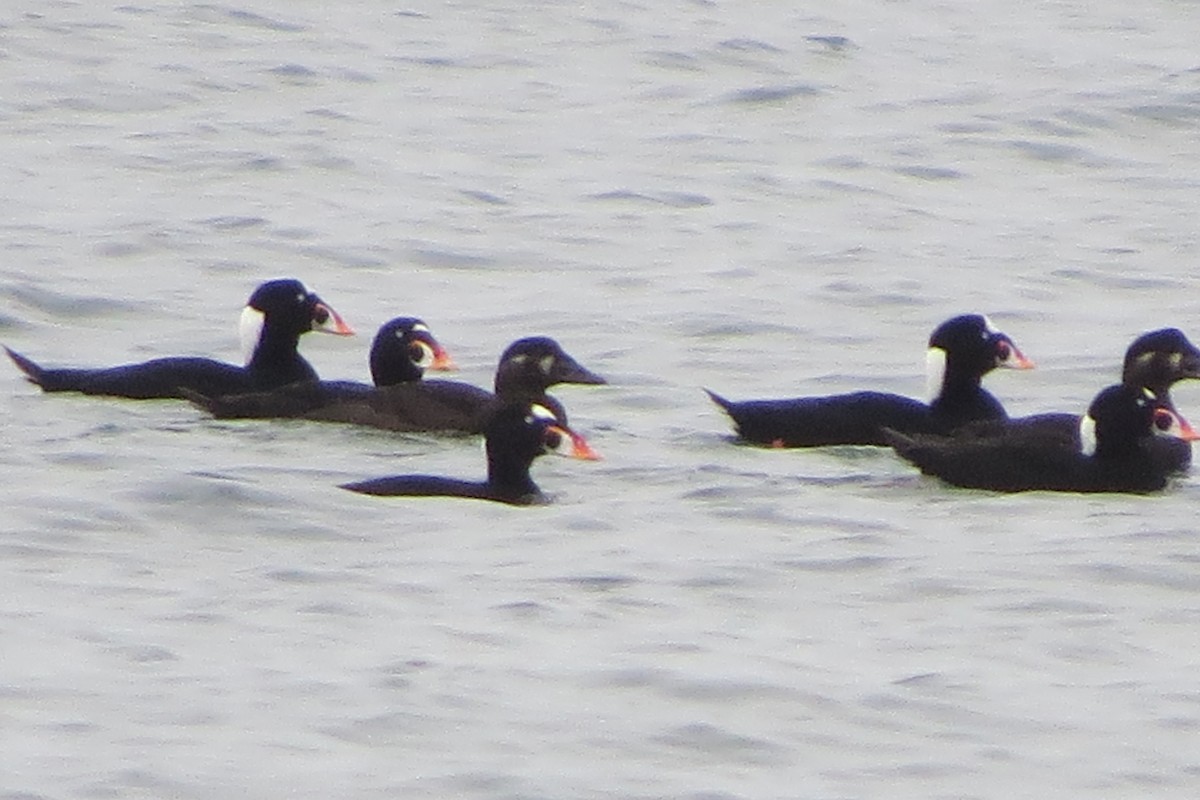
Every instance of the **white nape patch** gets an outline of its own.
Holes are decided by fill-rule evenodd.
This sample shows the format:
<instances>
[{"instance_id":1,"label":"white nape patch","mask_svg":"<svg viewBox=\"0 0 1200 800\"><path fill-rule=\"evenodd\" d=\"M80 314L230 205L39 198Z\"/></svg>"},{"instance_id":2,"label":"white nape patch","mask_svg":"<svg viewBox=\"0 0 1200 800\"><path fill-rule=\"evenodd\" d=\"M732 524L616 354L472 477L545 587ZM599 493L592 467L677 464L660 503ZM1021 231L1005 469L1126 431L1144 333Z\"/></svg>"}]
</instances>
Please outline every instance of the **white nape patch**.
<instances>
[{"instance_id":1,"label":"white nape patch","mask_svg":"<svg viewBox=\"0 0 1200 800\"><path fill-rule=\"evenodd\" d=\"M1096 425L1095 420L1089 415L1084 415L1079 426L1079 436L1081 444L1081 450L1082 454L1089 457L1095 455L1097 444L1095 427Z\"/></svg>"},{"instance_id":2,"label":"white nape patch","mask_svg":"<svg viewBox=\"0 0 1200 800\"><path fill-rule=\"evenodd\" d=\"M983 338L987 338L992 335L998 334L999 330L994 326L989 317L985 315L981 315L986 333Z\"/></svg>"},{"instance_id":3,"label":"white nape patch","mask_svg":"<svg viewBox=\"0 0 1200 800\"><path fill-rule=\"evenodd\" d=\"M927 350L926 361L926 395L928 402L932 402L938 398L942 391L946 369L946 351L939 347L932 347Z\"/></svg>"},{"instance_id":4,"label":"white nape patch","mask_svg":"<svg viewBox=\"0 0 1200 800\"><path fill-rule=\"evenodd\" d=\"M530 413L525 422L531 423L537 420L552 422L556 422L558 418L547 408L538 404L532 404L530 407Z\"/></svg>"},{"instance_id":5,"label":"white nape patch","mask_svg":"<svg viewBox=\"0 0 1200 800\"><path fill-rule=\"evenodd\" d=\"M249 364L259 344L265 322L265 313L251 306L246 306L243 311L239 323L239 334L241 346L245 363Z\"/></svg>"}]
</instances>

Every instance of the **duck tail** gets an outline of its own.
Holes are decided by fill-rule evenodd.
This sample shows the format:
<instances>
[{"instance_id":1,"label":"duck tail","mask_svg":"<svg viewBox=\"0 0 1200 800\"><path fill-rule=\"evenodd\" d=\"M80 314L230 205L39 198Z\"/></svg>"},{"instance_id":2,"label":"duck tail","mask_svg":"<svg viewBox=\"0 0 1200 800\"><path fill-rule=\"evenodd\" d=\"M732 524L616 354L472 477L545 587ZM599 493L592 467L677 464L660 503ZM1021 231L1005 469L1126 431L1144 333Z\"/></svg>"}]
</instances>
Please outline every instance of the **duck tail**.
<instances>
[{"instance_id":1,"label":"duck tail","mask_svg":"<svg viewBox=\"0 0 1200 800\"><path fill-rule=\"evenodd\" d=\"M733 403L720 395L706 388L702 387L704 392L705 392L714 404L715 404L728 414L731 414L731 408Z\"/></svg>"},{"instance_id":2,"label":"duck tail","mask_svg":"<svg viewBox=\"0 0 1200 800\"><path fill-rule=\"evenodd\" d=\"M17 367L22 371L28 381L46 390L46 370L42 367L30 359L5 346L4 350Z\"/></svg>"}]
</instances>

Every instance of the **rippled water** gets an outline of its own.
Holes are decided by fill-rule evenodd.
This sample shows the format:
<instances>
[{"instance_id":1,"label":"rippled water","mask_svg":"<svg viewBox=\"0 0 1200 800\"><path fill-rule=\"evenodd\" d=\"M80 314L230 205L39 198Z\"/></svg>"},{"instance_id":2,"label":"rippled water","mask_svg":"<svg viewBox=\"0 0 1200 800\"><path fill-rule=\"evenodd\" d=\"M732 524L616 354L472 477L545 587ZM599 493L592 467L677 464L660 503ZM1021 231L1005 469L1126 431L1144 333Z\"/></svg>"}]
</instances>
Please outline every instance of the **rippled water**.
<instances>
[{"instance_id":1,"label":"rippled water","mask_svg":"<svg viewBox=\"0 0 1200 800\"><path fill-rule=\"evenodd\" d=\"M483 463L476 443L298 423L217 423L185 405L41 395L8 367L0 394L0 587L0 798L440 797L512 798L1193 797L1200 788L1199 567L1193 477L1159 497L1000 496L950 490L916 476L883 450L776 451L734 446L701 385L740 399L875 388L920 394L923 341L936 323L958 311L985 310L1040 366L988 380L1013 413L1076 409L1116 376L1121 352L1135 333L1169 324L1196 330L1197 191L1200 187L1200 4L866 2L837 0L813 11L790 4L431 3L9 4L0 24L0 339L46 364L107 364L189 352L237 360L236 314L259 279L300 276L365 334L355 341L311 336L302 347L325 377L364 379L371 330L398 313L423 315L464 368L461 378L486 385L499 350L518 336L546 332L612 385L556 392L607 460L595 465L544 458L535 474L559 502L532 510L453 501L381 501L335 489L344 480L410 470L476 476ZM1180 386L1176 401L1197 416L1200 387Z\"/></svg>"}]
</instances>

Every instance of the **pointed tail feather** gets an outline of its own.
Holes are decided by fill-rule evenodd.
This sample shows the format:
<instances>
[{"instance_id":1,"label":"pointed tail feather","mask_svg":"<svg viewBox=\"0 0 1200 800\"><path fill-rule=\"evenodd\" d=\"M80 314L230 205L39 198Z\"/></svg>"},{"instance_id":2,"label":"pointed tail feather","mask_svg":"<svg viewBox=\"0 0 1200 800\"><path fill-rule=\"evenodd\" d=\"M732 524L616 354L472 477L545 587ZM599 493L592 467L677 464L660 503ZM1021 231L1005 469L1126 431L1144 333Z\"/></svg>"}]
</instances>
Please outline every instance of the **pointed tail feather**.
<instances>
[{"instance_id":1,"label":"pointed tail feather","mask_svg":"<svg viewBox=\"0 0 1200 800\"><path fill-rule=\"evenodd\" d=\"M45 389L45 370L30 359L5 346L4 349L10 358L23 373L28 381Z\"/></svg>"},{"instance_id":2,"label":"pointed tail feather","mask_svg":"<svg viewBox=\"0 0 1200 800\"><path fill-rule=\"evenodd\" d=\"M731 408L734 404L725 398L710 390L702 387L713 403L715 404L728 414L731 414Z\"/></svg>"}]
</instances>

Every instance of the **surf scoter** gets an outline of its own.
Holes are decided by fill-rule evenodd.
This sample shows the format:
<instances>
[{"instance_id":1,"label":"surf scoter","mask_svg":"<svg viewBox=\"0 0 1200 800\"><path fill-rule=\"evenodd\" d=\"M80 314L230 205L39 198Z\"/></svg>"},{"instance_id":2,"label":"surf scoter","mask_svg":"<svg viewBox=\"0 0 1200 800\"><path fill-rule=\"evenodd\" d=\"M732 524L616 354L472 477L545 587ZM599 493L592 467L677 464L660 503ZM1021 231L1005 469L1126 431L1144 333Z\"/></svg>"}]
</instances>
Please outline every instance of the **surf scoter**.
<instances>
[{"instance_id":1,"label":"surf scoter","mask_svg":"<svg viewBox=\"0 0 1200 800\"><path fill-rule=\"evenodd\" d=\"M334 310L296 279L279 279L263 283L255 290L242 314L240 329L248 360L244 367L199 357L167 357L140 363L107 368L46 368L6 347L7 353L29 380L48 392L71 391L136 399L183 398L184 390L208 396L268 389L300 381L316 381L315 369L297 352L298 339L305 332L316 331L350 336L354 332Z\"/></svg>"},{"instance_id":2,"label":"surf scoter","mask_svg":"<svg viewBox=\"0 0 1200 800\"><path fill-rule=\"evenodd\" d=\"M307 381L290 384L269 391L207 397L197 393L186 393L193 404L219 418L296 418L323 407L362 400L373 388L420 381L427 369L440 370L456 370L453 360L422 320L412 317L397 317L382 325L373 340L369 355L369 365L374 385L351 381Z\"/></svg>"},{"instance_id":3,"label":"surf scoter","mask_svg":"<svg viewBox=\"0 0 1200 800\"><path fill-rule=\"evenodd\" d=\"M1144 389L1152 393L1159 404L1174 412L1182 419L1170 396L1171 385L1181 380L1200 378L1200 351L1177 328L1164 328L1142 334L1129 345L1124 356L1121 379L1123 384L1134 389ZM958 428L953 434L960 437L987 438L1002 435L1011 440L1021 437L1046 441L1054 440L1069 448L1079 448L1080 415L1062 412L1051 412L1004 420L976 422ZM1172 465L1175 470L1186 470L1191 464L1192 448L1189 440L1173 437L1156 437L1145 445L1154 450L1162 463Z\"/></svg>"},{"instance_id":4,"label":"surf scoter","mask_svg":"<svg viewBox=\"0 0 1200 800\"><path fill-rule=\"evenodd\" d=\"M440 380L410 381L334 398L299 393L291 387L271 393L194 400L219 418L285 417L362 425L395 431L480 433L501 402L536 402L555 412L560 422L567 424L566 411L557 400L546 394L547 388L558 383L605 384L603 378L580 365L552 338L539 336L520 339L509 346L500 357L494 384L495 393L463 382Z\"/></svg>"},{"instance_id":5,"label":"surf scoter","mask_svg":"<svg viewBox=\"0 0 1200 800\"><path fill-rule=\"evenodd\" d=\"M1061 440L1004 435L981 438L903 433L885 430L885 435L895 452L924 472L955 486L1006 492L1034 491L1146 493L1164 489L1173 470L1150 446L1153 437L1168 436L1192 442L1200 436L1172 410L1146 390L1118 384L1100 391L1079 423L1079 447L1065 447Z\"/></svg>"},{"instance_id":6,"label":"surf scoter","mask_svg":"<svg viewBox=\"0 0 1200 800\"><path fill-rule=\"evenodd\" d=\"M954 317L938 326L930 337L928 350L929 384L937 392L929 404L894 394L866 391L832 396L734 402L706 389L711 399L731 417L740 436L747 441L781 447L803 447L833 445L887 445L881 431L884 427L903 432L947 432L971 420L1007 418L1001 403L981 386L981 377L996 367L1028 369L1033 367L1008 336L996 330L985 316L972 314Z\"/></svg>"},{"instance_id":7,"label":"surf scoter","mask_svg":"<svg viewBox=\"0 0 1200 800\"><path fill-rule=\"evenodd\" d=\"M539 404L507 403L493 414L484 431L487 463L487 480L473 481L429 475L398 475L345 484L340 487L359 493L380 496L434 496L483 499L515 505L527 505L546 502L546 498L530 476L530 467L536 458L548 452L594 461L598 456L583 439L558 422L553 413Z\"/></svg>"}]
</instances>

